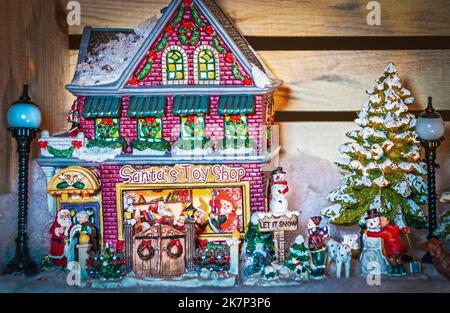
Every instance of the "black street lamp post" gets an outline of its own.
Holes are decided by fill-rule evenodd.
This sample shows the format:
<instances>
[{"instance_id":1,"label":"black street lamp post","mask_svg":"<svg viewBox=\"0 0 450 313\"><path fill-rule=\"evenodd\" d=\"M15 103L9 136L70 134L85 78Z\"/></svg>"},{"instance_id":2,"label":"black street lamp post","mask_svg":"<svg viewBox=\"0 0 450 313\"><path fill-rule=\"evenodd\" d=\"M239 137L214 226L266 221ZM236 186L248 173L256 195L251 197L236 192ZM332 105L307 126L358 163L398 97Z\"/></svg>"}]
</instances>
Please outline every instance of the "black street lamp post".
<instances>
[{"instance_id":1,"label":"black street lamp post","mask_svg":"<svg viewBox=\"0 0 450 313\"><path fill-rule=\"evenodd\" d=\"M14 257L5 270L5 274L17 272L23 272L27 275L32 275L38 272L37 266L30 257L28 246L27 226L28 212L28 167L30 148L31 143L39 129L41 121L41 114L37 105L32 102L28 94L28 86L24 85L23 95L17 101L13 103L8 113L8 117L9 130L17 142L17 151L19 155L18 165L19 171L18 194L18 231L16 241L16 249Z\"/></svg>"},{"instance_id":2,"label":"black street lamp post","mask_svg":"<svg viewBox=\"0 0 450 313\"><path fill-rule=\"evenodd\" d=\"M428 214L429 218L428 227L428 239L435 237L434 233L437 227L437 216L436 193L436 186L435 169L440 167L436 163L436 151L443 139L444 131L444 122L440 114L435 111L432 105L432 98L428 97L428 106L424 112L419 116L416 128L419 138L421 144L425 150L427 169L428 197ZM421 260L426 263L431 263L432 259L428 251Z\"/></svg>"}]
</instances>

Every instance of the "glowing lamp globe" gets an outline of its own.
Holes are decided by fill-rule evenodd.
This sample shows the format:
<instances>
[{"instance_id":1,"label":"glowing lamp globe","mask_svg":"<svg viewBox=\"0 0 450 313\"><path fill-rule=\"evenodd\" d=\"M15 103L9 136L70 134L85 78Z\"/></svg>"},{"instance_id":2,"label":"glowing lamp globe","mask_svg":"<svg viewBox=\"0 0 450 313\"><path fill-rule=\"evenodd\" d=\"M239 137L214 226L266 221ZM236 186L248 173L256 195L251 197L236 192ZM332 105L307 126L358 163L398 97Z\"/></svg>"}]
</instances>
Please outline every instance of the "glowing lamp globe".
<instances>
[{"instance_id":1,"label":"glowing lamp globe","mask_svg":"<svg viewBox=\"0 0 450 313\"><path fill-rule=\"evenodd\" d=\"M429 141L441 140L443 138L445 129L444 122L440 114L436 112L432 106L432 97L428 97L428 106L424 112L420 114L416 125L416 129L419 139Z\"/></svg>"},{"instance_id":2,"label":"glowing lamp globe","mask_svg":"<svg viewBox=\"0 0 450 313\"><path fill-rule=\"evenodd\" d=\"M12 104L7 114L7 121L10 128L29 128L38 129L41 124L42 118L41 112L36 104L32 102L28 94L28 85L24 85L23 95L16 101Z\"/></svg>"}]
</instances>

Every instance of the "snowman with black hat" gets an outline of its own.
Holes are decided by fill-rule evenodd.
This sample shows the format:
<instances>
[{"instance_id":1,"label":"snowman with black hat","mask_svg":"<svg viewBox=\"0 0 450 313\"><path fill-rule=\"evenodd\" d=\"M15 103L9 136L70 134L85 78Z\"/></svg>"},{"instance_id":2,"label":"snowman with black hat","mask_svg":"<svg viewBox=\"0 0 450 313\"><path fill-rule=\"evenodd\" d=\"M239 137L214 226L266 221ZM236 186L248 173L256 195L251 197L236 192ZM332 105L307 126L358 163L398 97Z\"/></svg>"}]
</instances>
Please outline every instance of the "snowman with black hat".
<instances>
[{"instance_id":1,"label":"snowman with black hat","mask_svg":"<svg viewBox=\"0 0 450 313\"><path fill-rule=\"evenodd\" d=\"M362 236L363 244L363 249L360 256L360 261L361 269L364 274L376 273L383 274L387 274L389 269L389 264L387 259L383 252L383 243L381 238L368 237L367 232L373 233L377 233L381 232L382 228L381 222L380 215L376 209L369 209L366 214L365 217L366 230Z\"/></svg>"},{"instance_id":2,"label":"snowman with black hat","mask_svg":"<svg viewBox=\"0 0 450 313\"><path fill-rule=\"evenodd\" d=\"M272 183L270 193L271 193L271 197L269 205L270 209L272 213L280 214L288 212L288 201L285 195L289 190L288 185L285 179L285 173L281 167L277 167L271 174L272 178Z\"/></svg>"}]
</instances>

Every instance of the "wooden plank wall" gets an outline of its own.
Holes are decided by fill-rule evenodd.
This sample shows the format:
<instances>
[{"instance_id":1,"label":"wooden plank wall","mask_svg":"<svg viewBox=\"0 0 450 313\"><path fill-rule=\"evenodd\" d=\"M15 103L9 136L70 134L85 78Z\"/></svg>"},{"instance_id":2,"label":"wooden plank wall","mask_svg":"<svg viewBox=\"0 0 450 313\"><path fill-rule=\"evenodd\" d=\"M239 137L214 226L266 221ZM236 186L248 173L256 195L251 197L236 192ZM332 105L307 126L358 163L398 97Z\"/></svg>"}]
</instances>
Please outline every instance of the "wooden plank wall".
<instances>
[{"instance_id":1,"label":"wooden plank wall","mask_svg":"<svg viewBox=\"0 0 450 313\"><path fill-rule=\"evenodd\" d=\"M329 160L337 158L337 145L346 141L344 133L353 127L354 113L367 98L365 92L382 73L385 66L390 62L395 63L406 86L413 92L416 102L412 108L415 112L424 108L427 96L434 96L435 107L441 111L446 119L450 121L450 102L449 98L450 74L450 0L381 0L381 26L369 26L366 21L368 0L245 0L216 0L222 5L268 66L285 83L276 95L277 120L281 123L281 137L284 154L295 154L299 149ZM168 4L170 0L79 0L81 7L81 25L69 27L69 41L72 49L77 49L83 26L134 28L142 21L159 13L161 8ZM450 168L450 144L448 139L439 150L439 158L443 166L440 172L440 189L449 188ZM76 50L70 50L70 72L73 73L77 55ZM447 125L447 137L450 138L450 125ZM293 133L299 134L295 138L289 135Z\"/></svg>"},{"instance_id":2,"label":"wooden plank wall","mask_svg":"<svg viewBox=\"0 0 450 313\"><path fill-rule=\"evenodd\" d=\"M0 194L9 192L13 181L17 175L16 155L15 151L16 145L6 128L6 115L10 104L22 94L22 83L29 83L31 98L39 105L43 115L43 123L42 128L55 131L65 126L66 115L65 110L69 98L63 87L69 80L69 46L68 29L65 16L66 0L43 1L39 0L1 0L0 5L0 19L2 23L0 30L0 99L1 103L0 118ZM34 156L37 150L35 146Z\"/></svg>"}]
</instances>

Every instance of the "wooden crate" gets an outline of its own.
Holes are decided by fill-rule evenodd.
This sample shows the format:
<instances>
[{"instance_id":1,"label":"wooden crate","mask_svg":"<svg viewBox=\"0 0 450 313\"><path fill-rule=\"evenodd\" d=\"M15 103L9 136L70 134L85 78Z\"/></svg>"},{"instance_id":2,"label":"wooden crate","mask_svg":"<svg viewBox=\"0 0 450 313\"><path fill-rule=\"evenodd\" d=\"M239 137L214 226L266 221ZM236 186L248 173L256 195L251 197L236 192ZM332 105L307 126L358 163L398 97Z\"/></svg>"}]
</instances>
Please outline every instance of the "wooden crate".
<instances>
[{"instance_id":1,"label":"wooden crate","mask_svg":"<svg viewBox=\"0 0 450 313\"><path fill-rule=\"evenodd\" d=\"M174 277L182 275L186 269L185 253L186 241L186 234L168 225L162 225L158 224L142 232L135 235L133 239L133 270L137 277ZM183 250L181 256L177 258L170 258L167 250L169 243L173 240L179 240ZM154 255L149 260L145 260L140 257L138 252L139 246L144 242L150 242L154 252ZM148 248L144 254L149 255Z\"/></svg>"}]
</instances>

